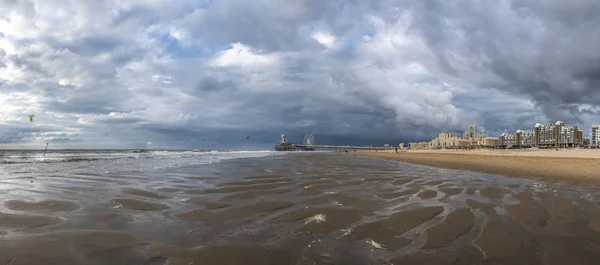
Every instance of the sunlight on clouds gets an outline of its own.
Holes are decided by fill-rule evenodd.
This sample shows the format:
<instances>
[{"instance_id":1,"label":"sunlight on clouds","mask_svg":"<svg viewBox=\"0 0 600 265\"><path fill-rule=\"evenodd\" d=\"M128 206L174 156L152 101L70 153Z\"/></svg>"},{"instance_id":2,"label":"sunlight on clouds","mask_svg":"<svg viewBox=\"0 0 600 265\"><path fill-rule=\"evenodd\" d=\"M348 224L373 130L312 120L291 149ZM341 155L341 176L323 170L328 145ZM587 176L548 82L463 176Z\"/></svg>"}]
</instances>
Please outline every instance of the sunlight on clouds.
<instances>
[{"instance_id":1,"label":"sunlight on clouds","mask_svg":"<svg viewBox=\"0 0 600 265\"><path fill-rule=\"evenodd\" d=\"M253 52L251 48L243 44L239 43L234 43L230 49L220 52L212 62L211 65L220 67L239 66L244 67L263 66L267 66L272 65L277 63L278 59L277 55L267 54L258 54Z\"/></svg>"},{"instance_id":2,"label":"sunlight on clouds","mask_svg":"<svg viewBox=\"0 0 600 265\"><path fill-rule=\"evenodd\" d=\"M324 46L329 49L334 49L336 46L336 37L328 33L322 32L316 32L312 34L312 37L317 41Z\"/></svg>"}]
</instances>

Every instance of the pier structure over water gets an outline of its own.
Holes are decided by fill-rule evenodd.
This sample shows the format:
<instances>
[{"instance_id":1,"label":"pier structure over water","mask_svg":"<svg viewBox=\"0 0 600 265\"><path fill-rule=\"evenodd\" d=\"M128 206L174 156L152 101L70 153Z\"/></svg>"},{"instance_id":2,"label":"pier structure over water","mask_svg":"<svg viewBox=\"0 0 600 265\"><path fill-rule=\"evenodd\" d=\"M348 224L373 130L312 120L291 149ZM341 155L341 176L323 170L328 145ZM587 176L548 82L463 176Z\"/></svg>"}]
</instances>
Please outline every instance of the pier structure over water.
<instances>
[{"instance_id":1,"label":"pier structure over water","mask_svg":"<svg viewBox=\"0 0 600 265\"><path fill-rule=\"evenodd\" d=\"M315 142L314 136L310 134L305 134L302 144L293 144L287 143L285 134L280 135L282 139L279 144L275 146L275 150L278 151L326 151L343 152L361 150L394 150L394 147L368 146L351 146L347 145L343 146L337 145L316 145Z\"/></svg>"}]
</instances>

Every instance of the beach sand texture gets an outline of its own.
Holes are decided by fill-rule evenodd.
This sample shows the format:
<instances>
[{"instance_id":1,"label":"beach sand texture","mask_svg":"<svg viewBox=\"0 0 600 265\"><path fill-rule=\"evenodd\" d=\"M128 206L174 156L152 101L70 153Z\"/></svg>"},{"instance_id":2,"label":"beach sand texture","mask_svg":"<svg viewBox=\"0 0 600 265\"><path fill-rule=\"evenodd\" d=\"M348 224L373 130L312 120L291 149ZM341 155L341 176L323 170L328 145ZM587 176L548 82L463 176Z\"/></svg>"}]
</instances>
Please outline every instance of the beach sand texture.
<instances>
[{"instance_id":1,"label":"beach sand texture","mask_svg":"<svg viewBox=\"0 0 600 265\"><path fill-rule=\"evenodd\" d=\"M81 168L85 163L61 166L62 172L51 175L40 173L14 173L0 179L0 264L39 264L148 265L200 264L204 265L359 264L397 265L412 264L537 264L542 265L597 264L600 259L600 194L594 189L574 187L570 185L452 170L349 155L312 154L290 154L283 157L242 159L164 170L102 174L82 174Z\"/></svg>"},{"instance_id":2,"label":"beach sand texture","mask_svg":"<svg viewBox=\"0 0 600 265\"><path fill-rule=\"evenodd\" d=\"M468 151L460 150L413 150L395 153L391 152L363 152L353 153L363 156L387 159L404 162L451 169L464 170L515 177L564 182L593 187L600 187L600 149L569 149L547 150L472 150Z\"/></svg>"}]
</instances>

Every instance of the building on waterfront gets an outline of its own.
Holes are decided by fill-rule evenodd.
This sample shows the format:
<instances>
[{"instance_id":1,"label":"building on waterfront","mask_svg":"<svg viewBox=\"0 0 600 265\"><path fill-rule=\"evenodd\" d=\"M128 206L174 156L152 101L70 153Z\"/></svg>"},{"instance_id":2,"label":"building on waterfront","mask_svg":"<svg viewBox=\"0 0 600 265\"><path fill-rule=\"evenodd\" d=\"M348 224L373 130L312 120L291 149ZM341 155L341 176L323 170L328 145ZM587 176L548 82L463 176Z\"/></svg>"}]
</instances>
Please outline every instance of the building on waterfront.
<instances>
[{"instance_id":1,"label":"building on waterfront","mask_svg":"<svg viewBox=\"0 0 600 265\"><path fill-rule=\"evenodd\" d=\"M556 140L558 132L557 128L559 128L562 123L559 121L554 124L541 124L539 123L535 125L535 134L536 144L541 147L548 147L556 145Z\"/></svg>"},{"instance_id":2,"label":"building on waterfront","mask_svg":"<svg viewBox=\"0 0 600 265\"><path fill-rule=\"evenodd\" d=\"M482 129L478 134L478 138L484 138L488 137L488 135L486 131Z\"/></svg>"},{"instance_id":3,"label":"building on waterfront","mask_svg":"<svg viewBox=\"0 0 600 265\"><path fill-rule=\"evenodd\" d=\"M457 139L456 142L456 148L465 149L470 148L471 146L471 140L465 139Z\"/></svg>"},{"instance_id":4,"label":"building on waterfront","mask_svg":"<svg viewBox=\"0 0 600 265\"><path fill-rule=\"evenodd\" d=\"M462 139L470 139L469 134L470 136L469 131L464 131L463 134Z\"/></svg>"},{"instance_id":5,"label":"building on waterfront","mask_svg":"<svg viewBox=\"0 0 600 265\"><path fill-rule=\"evenodd\" d=\"M592 128L592 135L590 141L591 139L591 145L594 147L600 147L600 125L593 125Z\"/></svg>"},{"instance_id":6,"label":"building on waterfront","mask_svg":"<svg viewBox=\"0 0 600 265\"><path fill-rule=\"evenodd\" d=\"M582 146L586 148L590 147L590 139L588 138L584 138L582 141Z\"/></svg>"},{"instance_id":7,"label":"building on waterfront","mask_svg":"<svg viewBox=\"0 0 600 265\"><path fill-rule=\"evenodd\" d=\"M515 134L503 133L499 138L499 146L504 147L512 147L518 145L517 138L517 134Z\"/></svg>"},{"instance_id":8,"label":"building on waterfront","mask_svg":"<svg viewBox=\"0 0 600 265\"><path fill-rule=\"evenodd\" d=\"M499 146L500 144L500 139L497 137L483 137L478 140L478 144L480 147L489 148L495 148Z\"/></svg>"},{"instance_id":9,"label":"building on waterfront","mask_svg":"<svg viewBox=\"0 0 600 265\"><path fill-rule=\"evenodd\" d=\"M492 147L507 148L556 147L574 147L584 145L583 132L578 126L566 125L560 120L552 124L536 124L534 129L524 130L518 130L514 133L504 133L499 137L490 137L484 129L478 132L476 124L470 125L469 130L462 132L462 138L453 135L449 132L443 132L439 134L439 137L427 142L427 146L425 147L418 143L414 143L414 148L425 149L433 149L446 148L450 149L482 147L488 148ZM600 147L600 125L593 125L591 144L596 147Z\"/></svg>"},{"instance_id":10,"label":"building on waterfront","mask_svg":"<svg viewBox=\"0 0 600 265\"><path fill-rule=\"evenodd\" d=\"M409 148L412 150L424 150L429 148L430 142L429 142L423 141L425 142L419 142L411 143L409 144Z\"/></svg>"},{"instance_id":11,"label":"building on waterfront","mask_svg":"<svg viewBox=\"0 0 600 265\"><path fill-rule=\"evenodd\" d=\"M565 125L562 121L558 121L554 124L536 124L534 135L536 145L542 147L573 147L582 145L583 133L577 126Z\"/></svg>"},{"instance_id":12,"label":"building on waterfront","mask_svg":"<svg viewBox=\"0 0 600 265\"><path fill-rule=\"evenodd\" d=\"M478 137L478 133L477 126L475 124L471 124L473 125L470 125L469 132L469 137L472 139L477 139Z\"/></svg>"},{"instance_id":13,"label":"building on waterfront","mask_svg":"<svg viewBox=\"0 0 600 265\"><path fill-rule=\"evenodd\" d=\"M530 147L537 146L535 135L535 130L517 130L515 136L516 144L520 147Z\"/></svg>"},{"instance_id":14,"label":"building on waterfront","mask_svg":"<svg viewBox=\"0 0 600 265\"><path fill-rule=\"evenodd\" d=\"M468 131L463 132L462 140L463 139L469 140L472 139L477 139L479 138L479 134L477 128L478 127L474 124L471 124Z\"/></svg>"},{"instance_id":15,"label":"building on waterfront","mask_svg":"<svg viewBox=\"0 0 600 265\"><path fill-rule=\"evenodd\" d=\"M456 146L458 138L457 136L453 136L451 133L447 132L444 132L439 134L439 143L439 147L442 148L453 148Z\"/></svg>"},{"instance_id":16,"label":"building on waterfront","mask_svg":"<svg viewBox=\"0 0 600 265\"><path fill-rule=\"evenodd\" d=\"M429 142L429 149L435 149L440 148L440 139L438 138L437 138L433 139L433 140Z\"/></svg>"},{"instance_id":17,"label":"building on waterfront","mask_svg":"<svg viewBox=\"0 0 600 265\"><path fill-rule=\"evenodd\" d=\"M580 142L578 138L578 128L575 126L567 126L563 124L563 125L560 126L559 131L559 146L562 147L572 147L577 146Z\"/></svg>"}]
</instances>

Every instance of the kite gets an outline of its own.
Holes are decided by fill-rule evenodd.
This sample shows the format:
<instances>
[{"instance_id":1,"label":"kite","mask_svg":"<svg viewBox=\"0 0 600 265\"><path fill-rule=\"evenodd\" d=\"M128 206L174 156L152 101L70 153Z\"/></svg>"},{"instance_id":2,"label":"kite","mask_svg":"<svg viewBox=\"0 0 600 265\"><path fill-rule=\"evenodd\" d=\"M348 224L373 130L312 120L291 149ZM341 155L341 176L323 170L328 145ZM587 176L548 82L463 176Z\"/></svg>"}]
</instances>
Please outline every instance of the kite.
<instances>
[{"instance_id":1,"label":"kite","mask_svg":"<svg viewBox=\"0 0 600 265\"><path fill-rule=\"evenodd\" d=\"M36 117L34 115L30 115L29 118L30 122L33 122L33 118Z\"/></svg>"},{"instance_id":2,"label":"kite","mask_svg":"<svg viewBox=\"0 0 600 265\"><path fill-rule=\"evenodd\" d=\"M247 136L246 139L249 139L251 137Z\"/></svg>"}]
</instances>

